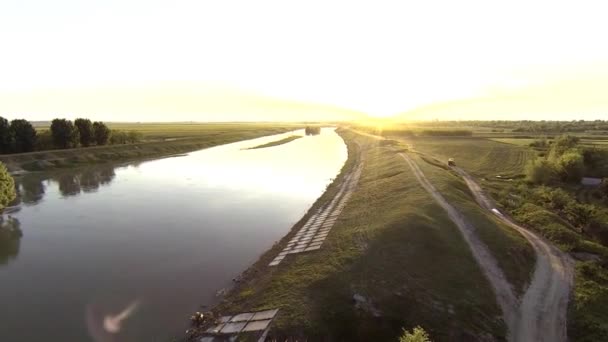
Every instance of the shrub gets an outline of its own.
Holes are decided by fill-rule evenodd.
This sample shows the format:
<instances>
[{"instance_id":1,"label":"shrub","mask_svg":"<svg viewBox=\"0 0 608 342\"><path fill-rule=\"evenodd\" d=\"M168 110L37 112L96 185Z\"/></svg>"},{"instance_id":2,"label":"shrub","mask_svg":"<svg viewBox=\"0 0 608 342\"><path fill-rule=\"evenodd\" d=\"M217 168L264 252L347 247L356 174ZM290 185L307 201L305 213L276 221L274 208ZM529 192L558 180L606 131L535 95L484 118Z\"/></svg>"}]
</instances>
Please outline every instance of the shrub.
<instances>
[{"instance_id":1,"label":"shrub","mask_svg":"<svg viewBox=\"0 0 608 342\"><path fill-rule=\"evenodd\" d=\"M16 196L15 189L14 180L8 172L5 166L0 162L0 211L4 209Z\"/></svg>"},{"instance_id":2,"label":"shrub","mask_svg":"<svg viewBox=\"0 0 608 342\"><path fill-rule=\"evenodd\" d=\"M403 333L404 334L400 337L399 342L431 342L431 341L428 334L422 327L418 326L417 326L411 331L413 332L410 332L404 329Z\"/></svg>"},{"instance_id":3,"label":"shrub","mask_svg":"<svg viewBox=\"0 0 608 342\"><path fill-rule=\"evenodd\" d=\"M584 160L582 154L576 150L572 149L563 153L556 161L556 168L562 180L568 182L579 182L583 175L585 169Z\"/></svg>"},{"instance_id":4,"label":"shrub","mask_svg":"<svg viewBox=\"0 0 608 342\"><path fill-rule=\"evenodd\" d=\"M554 182L557 178L557 173L553 164L548 160L544 158L538 158L534 160L529 162L525 169L526 179L529 182L537 184L550 184Z\"/></svg>"}]
</instances>

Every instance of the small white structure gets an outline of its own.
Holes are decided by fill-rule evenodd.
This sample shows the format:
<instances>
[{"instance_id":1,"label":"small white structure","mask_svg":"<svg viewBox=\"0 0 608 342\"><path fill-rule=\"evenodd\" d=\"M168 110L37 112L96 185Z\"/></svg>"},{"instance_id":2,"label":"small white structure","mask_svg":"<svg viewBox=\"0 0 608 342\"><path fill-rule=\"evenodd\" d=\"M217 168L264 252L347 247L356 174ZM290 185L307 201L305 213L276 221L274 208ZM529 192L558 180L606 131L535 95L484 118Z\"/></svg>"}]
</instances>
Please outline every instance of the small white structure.
<instances>
[{"instance_id":1,"label":"small white structure","mask_svg":"<svg viewBox=\"0 0 608 342\"><path fill-rule=\"evenodd\" d=\"M600 178L587 177L583 177L581 180L581 185L598 187L597 186L601 185L602 179Z\"/></svg>"}]
</instances>

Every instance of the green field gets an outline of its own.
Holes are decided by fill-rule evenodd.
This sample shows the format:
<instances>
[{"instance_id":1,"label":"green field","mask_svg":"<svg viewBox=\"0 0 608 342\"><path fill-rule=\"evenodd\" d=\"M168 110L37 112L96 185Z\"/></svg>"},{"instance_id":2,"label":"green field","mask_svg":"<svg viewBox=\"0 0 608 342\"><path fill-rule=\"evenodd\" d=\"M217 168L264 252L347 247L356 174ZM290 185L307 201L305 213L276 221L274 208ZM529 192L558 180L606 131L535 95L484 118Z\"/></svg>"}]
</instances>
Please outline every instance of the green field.
<instances>
[{"instance_id":1,"label":"green field","mask_svg":"<svg viewBox=\"0 0 608 342\"><path fill-rule=\"evenodd\" d=\"M457 165L461 166L471 173L481 177L494 177L498 175L510 177L520 175L524 172L525 166L528 161L536 156L536 152L528 148L520 147L480 138L442 138L408 138L404 140L412 146L414 150L430 154L438 158L447 164L447 158L454 158Z\"/></svg>"},{"instance_id":2,"label":"green field","mask_svg":"<svg viewBox=\"0 0 608 342\"><path fill-rule=\"evenodd\" d=\"M524 147L531 146L529 145L539 139L527 138L514 138L492 138L488 140L490 140L502 143L515 145ZM579 137L581 138L580 144L586 146L604 147L608 147L608 140L598 139L590 139L585 135Z\"/></svg>"},{"instance_id":3,"label":"green field","mask_svg":"<svg viewBox=\"0 0 608 342\"><path fill-rule=\"evenodd\" d=\"M531 146L529 145L538 139L526 138L492 138L488 140L490 140L498 142L507 144L511 144L524 147Z\"/></svg>"}]
</instances>

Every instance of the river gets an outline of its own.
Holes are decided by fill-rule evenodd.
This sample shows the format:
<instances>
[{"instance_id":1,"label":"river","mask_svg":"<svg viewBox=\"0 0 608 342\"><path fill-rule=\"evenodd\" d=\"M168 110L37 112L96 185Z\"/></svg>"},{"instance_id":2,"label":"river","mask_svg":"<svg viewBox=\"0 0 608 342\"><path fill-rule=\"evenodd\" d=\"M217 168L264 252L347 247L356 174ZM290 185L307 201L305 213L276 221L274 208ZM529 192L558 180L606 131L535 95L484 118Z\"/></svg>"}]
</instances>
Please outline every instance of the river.
<instances>
[{"instance_id":1,"label":"river","mask_svg":"<svg viewBox=\"0 0 608 342\"><path fill-rule=\"evenodd\" d=\"M216 291L231 285L232 280L289 231L292 225L299 220L339 172L347 157L346 145L332 128L324 128L320 135L303 137L283 145L259 149L246 149L296 134L304 135L303 130L214 147L179 156L141 162L116 165L99 165L83 168L27 174L16 178L19 194L17 204L7 211L20 226L23 236L10 245L0 244L0 340L5 341L167 341L172 337L184 335L189 315L204 305L211 305L217 300ZM129 306L134 309L116 333L107 333L102 322L107 315L116 315Z\"/></svg>"}]
</instances>

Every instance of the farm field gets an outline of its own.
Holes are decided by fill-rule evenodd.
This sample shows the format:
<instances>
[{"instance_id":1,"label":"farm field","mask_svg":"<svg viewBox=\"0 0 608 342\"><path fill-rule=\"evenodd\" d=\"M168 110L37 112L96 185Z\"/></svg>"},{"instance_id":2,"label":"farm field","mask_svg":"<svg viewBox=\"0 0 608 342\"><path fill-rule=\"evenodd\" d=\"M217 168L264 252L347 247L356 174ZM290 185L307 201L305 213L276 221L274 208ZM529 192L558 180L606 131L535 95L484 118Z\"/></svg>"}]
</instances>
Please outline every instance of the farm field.
<instances>
[{"instance_id":1,"label":"farm field","mask_svg":"<svg viewBox=\"0 0 608 342\"><path fill-rule=\"evenodd\" d=\"M408 143L412 145L413 149L419 151L427 153L439 158L443 158L443 162L447 162L447 158L454 158L457 164L476 175L483 177L493 177L497 175L512 177L520 175L524 172L525 166L528 161L536 156L536 152L527 148L503 143L480 138L452 138L443 137L439 138L421 138L403 139Z\"/></svg>"}]
</instances>

